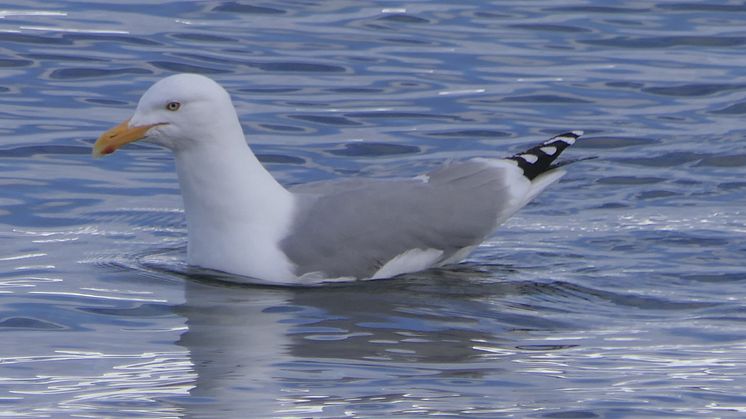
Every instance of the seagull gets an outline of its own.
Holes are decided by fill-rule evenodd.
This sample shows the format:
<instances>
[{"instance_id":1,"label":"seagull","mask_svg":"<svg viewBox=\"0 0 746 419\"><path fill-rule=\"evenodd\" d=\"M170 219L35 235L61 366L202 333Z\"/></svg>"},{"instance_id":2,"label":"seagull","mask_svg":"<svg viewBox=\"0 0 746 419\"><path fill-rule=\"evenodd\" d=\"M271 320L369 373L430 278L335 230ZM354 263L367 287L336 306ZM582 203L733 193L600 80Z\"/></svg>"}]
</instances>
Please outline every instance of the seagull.
<instances>
[{"instance_id":1,"label":"seagull","mask_svg":"<svg viewBox=\"0 0 746 419\"><path fill-rule=\"evenodd\" d=\"M132 117L102 134L93 145L93 157L104 156L131 142L145 140L173 151L184 206L187 228L187 264L227 273L237 282L297 285L316 282L390 278L399 275L460 262L512 215L567 172L555 160L565 148L571 145L583 134L579 130L558 135L524 152L505 158L475 158L447 162L425 174L408 178L386 179L357 177L284 187L262 165L247 143L237 114L227 91L210 78L195 74L177 74L159 80L143 94Z\"/></svg>"}]
</instances>

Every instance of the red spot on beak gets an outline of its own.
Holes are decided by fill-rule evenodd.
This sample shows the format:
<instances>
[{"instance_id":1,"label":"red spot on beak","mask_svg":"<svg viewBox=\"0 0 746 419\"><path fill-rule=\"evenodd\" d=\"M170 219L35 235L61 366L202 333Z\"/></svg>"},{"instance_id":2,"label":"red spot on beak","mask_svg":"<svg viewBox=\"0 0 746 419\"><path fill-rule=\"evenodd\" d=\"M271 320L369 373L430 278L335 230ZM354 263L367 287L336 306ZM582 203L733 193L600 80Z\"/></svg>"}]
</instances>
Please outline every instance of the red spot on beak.
<instances>
[{"instance_id":1,"label":"red spot on beak","mask_svg":"<svg viewBox=\"0 0 746 419\"><path fill-rule=\"evenodd\" d=\"M109 146L102 150L102 154L107 155L112 153L116 150L115 147L111 146Z\"/></svg>"}]
</instances>

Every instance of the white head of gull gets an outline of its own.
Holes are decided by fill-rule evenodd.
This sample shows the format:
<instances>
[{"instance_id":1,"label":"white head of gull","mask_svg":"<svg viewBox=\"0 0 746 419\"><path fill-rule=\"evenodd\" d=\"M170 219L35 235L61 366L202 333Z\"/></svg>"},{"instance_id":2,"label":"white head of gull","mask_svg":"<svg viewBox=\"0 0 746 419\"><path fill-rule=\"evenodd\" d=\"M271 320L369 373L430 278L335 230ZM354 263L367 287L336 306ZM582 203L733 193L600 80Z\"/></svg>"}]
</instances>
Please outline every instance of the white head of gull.
<instances>
[{"instance_id":1,"label":"white head of gull","mask_svg":"<svg viewBox=\"0 0 746 419\"><path fill-rule=\"evenodd\" d=\"M298 284L337 280L385 278L461 261L501 223L565 173L551 163L582 134L577 131L559 135L526 151L504 159L478 158L446 164L424 175L403 179L372 179L358 178L302 185L288 190L277 182L258 160L246 142L243 131L229 95L219 84L202 75L179 74L160 80L143 94L133 116L100 136L93 148L94 157L110 154L125 144L142 139L164 146L173 152L185 209L188 233L188 264L236 274L235 281L286 284Z\"/></svg>"}]
</instances>

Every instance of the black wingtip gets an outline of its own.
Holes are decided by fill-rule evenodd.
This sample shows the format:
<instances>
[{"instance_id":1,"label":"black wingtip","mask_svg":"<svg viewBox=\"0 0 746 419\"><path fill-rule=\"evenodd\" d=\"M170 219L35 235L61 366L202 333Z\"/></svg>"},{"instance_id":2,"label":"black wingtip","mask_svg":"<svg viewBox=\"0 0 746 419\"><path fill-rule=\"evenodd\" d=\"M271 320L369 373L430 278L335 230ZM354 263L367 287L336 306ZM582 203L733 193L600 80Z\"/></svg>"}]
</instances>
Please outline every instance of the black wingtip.
<instances>
[{"instance_id":1,"label":"black wingtip","mask_svg":"<svg viewBox=\"0 0 746 419\"><path fill-rule=\"evenodd\" d=\"M571 131L555 136L544 142L523 152L510 157L508 159L516 161L519 167L523 170L524 174L528 179L532 180L541 174L556 167L552 164L566 148L574 144L577 139L583 135L583 131Z\"/></svg>"}]
</instances>

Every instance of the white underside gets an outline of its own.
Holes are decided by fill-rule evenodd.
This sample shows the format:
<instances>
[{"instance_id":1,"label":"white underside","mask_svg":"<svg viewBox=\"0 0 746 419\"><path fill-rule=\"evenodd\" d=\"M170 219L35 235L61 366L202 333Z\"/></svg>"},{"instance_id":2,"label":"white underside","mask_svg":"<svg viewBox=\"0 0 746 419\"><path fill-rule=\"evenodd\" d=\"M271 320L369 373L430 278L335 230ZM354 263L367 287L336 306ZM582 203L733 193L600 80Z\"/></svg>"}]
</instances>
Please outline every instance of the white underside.
<instances>
[{"instance_id":1,"label":"white underside","mask_svg":"<svg viewBox=\"0 0 746 419\"><path fill-rule=\"evenodd\" d=\"M398 255L390 260L369 278L357 278L349 276L330 278L322 272L311 272L304 274L293 281L295 284L304 285L337 282L347 282L359 280L370 280L390 278L399 275L421 271L433 267L438 267L459 262L466 258L473 250L477 245L465 247L461 249L448 258L440 260L444 252L437 249L410 249Z\"/></svg>"},{"instance_id":2,"label":"white underside","mask_svg":"<svg viewBox=\"0 0 746 419\"><path fill-rule=\"evenodd\" d=\"M378 270L370 279L377 279L390 278L401 274L414 272L423 270L435 265L442 255L444 251L430 248L432 249L411 249L391 259Z\"/></svg>"},{"instance_id":3,"label":"white underside","mask_svg":"<svg viewBox=\"0 0 746 419\"><path fill-rule=\"evenodd\" d=\"M529 191L524 200L523 206L531 201L539 194L545 189L557 181L566 174L566 171L562 169L556 169L538 176L531 182L531 186Z\"/></svg>"},{"instance_id":4,"label":"white underside","mask_svg":"<svg viewBox=\"0 0 746 419\"><path fill-rule=\"evenodd\" d=\"M461 249L456 252L448 258L438 263L437 266L443 266L458 263L464 260L473 250L477 245L472 246L468 246Z\"/></svg>"},{"instance_id":5,"label":"white underside","mask_svg":"<svg viewBox=\"0 0 746 419\"><path fill-rule=\"evenodd\" d=\"M532 180L525 177L522 170L515 161L507 159L498 159L476 158L475 161L482 161L493 167L503 169L506 177L504 180L511 198L496 215L496 221L495 228L504 222L511 216L531 201L546 188L560 179L566 172L563 170L552 170L541 175Z\"/></svg>"}]
</instances>

